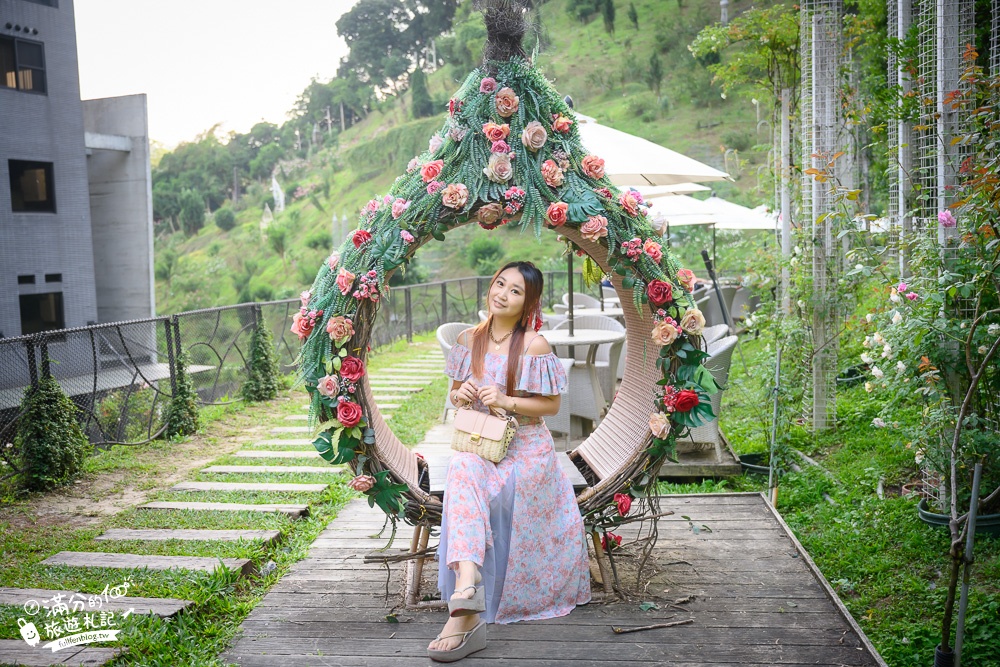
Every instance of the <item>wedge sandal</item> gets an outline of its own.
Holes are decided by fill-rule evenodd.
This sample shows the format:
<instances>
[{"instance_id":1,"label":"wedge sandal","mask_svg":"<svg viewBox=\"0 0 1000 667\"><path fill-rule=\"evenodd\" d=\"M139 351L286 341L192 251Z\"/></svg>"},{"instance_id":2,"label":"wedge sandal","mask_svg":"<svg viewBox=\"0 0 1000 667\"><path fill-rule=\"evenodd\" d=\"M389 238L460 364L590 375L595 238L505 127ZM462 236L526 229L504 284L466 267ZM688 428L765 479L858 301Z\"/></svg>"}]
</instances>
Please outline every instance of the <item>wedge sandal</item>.
<instances>
[{"instance_id":1,"label":"wedge sandal","mask_svg":"<svg viewBox=\"0 0 1000 667\"><path fill-rule=\"evenodd\" d=\"M486 608L485 601L485 592L484 587L481 582L481 576L477 571L476 583L455 592L456 594L465 592L470 589L474 590L472 598L464 597L451 597L448 601L449 614L453 617L465 616L484 612Z\"/></svg>"},{"instance_id":2,"label":"wedge sandal","mask_svg":"<svg viewBox=\"0 0 1000 667\"><path fill-rule=\"evenodd\" d=\"M463 637L462 642L452 650L440 650L428 649L428 656L433 660L439 662L454 662L486 648L487 636L486 621L482 620L472 630L448 635L437 635L436 640L454 637Z\"/></svg>"}]
</instances>

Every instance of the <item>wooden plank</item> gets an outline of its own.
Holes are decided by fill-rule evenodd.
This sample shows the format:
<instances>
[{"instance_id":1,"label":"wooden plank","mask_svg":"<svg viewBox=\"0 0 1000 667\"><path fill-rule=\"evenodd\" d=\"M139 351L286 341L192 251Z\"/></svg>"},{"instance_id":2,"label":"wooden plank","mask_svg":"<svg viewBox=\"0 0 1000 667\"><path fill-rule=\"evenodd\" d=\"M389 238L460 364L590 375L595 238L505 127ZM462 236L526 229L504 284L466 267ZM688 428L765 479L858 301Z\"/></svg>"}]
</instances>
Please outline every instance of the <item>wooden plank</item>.
<instances>
[{"instance_id":1,"label":"wooden plank","mask_svg":"<svg viewBox=\"0 0 1000 667\"><path fill-rule=\"evenodd\" d=\"M101 596L101 609L113 611L130 611L136 614L157 616L161 618L168 618L193 605L192 601L180 599L161 598L127 597L112 598L95 593L87 594L76 591L67 591L29 588L25 589L0 587L0 605L6 605L20 607L29 600L34 600L40 603L60 595L65 596L61 599L73 608L74 597L85 602L92 596Z\"/></svg>"},{"instance_id":2,"label":"wooden plank","mask_svg":"<svg viewBox=\"0 0 1000 667\"><path fill-rule=\"evenodd\" d=\"M52 665L67 665L87 667L98 667L109 662L123 653L127 649L117 648L77 647L67 648L55 653L40 646L31 647L21 639L15 640L0 640L0 665L21 665L27 667L48 667Z\"/></svg>"},{"instance_id":3,"label":"wooden plank","mask_svg":"<svg viewBox=\"0 0 1000 667\"><path fill-rule=\"evenodd\" d=\"M307 466L293 465L283 466L261 465L219 465L204 468L200 472L209 473L233 474L274 473L322 474L340 473L344 471L347 467L330 465L324 466Z\"/></svg>"},{"instance_id":4,"label":"wooden plank","mask_svg":"<svg viewBox=\"0 0 1000 667\"><path fill-rule=\"evenodd\" d=\"M309 511L308 505L284 504L253 504L198 502L152 502L138 507L138 509L153 510L221 511L238 512L242 511L272 513L282 513L294 520L308 515Z\"/></svg>"},{"instance_id":5,"label":"wooden plank","mask_svg":"<svg viewBox=\"0 0 1000 667\"><path fill-rule=\"evenodd\" d=\"M238 483L216 482L182 482L174 486L169 490L178 491L247 491L316 493L324 491L329 485L325 484L266 483Z\"/></svg>"},{"instance_id":6,"label":"wooden plank","mask_svg":"<svg viewBox=\"0 0 1000 667\"><path fill-rule=\"evenodd\" d=\"M99 568L166 570L176 569L212 572L221 567L247 574L254 568L251 559L145 555L98 552L82 552L62 551L42 561L41 565Z\"/></svg>"},{"instance_id":7,"label":"wooden plank","mask_svg":"<svg viewBox=\"0 0 1000 667\"><path fill-rule=\"evenodd\" d=\"M235 452L232 456L239 458L262 459L272 458L277 459L312 458L320 456L316 449L311 450L280 450L276 451L262 450L246 450Z\"/></svg>"},{"instance_id":8,"label":"wooden plank","mask_svg":"<svg viewBox=\"0 0 1000 667\"><path fill-rule=\"evenodd\" d=\"M281 540L281 533L277 530L219 530L197 529L109 529L94 539L99 541L120 540L161 541L171 540L194 541L214 541L235 542L243 540L250 542L261 542L265 545Z\"/></svg>"}]
</instances>

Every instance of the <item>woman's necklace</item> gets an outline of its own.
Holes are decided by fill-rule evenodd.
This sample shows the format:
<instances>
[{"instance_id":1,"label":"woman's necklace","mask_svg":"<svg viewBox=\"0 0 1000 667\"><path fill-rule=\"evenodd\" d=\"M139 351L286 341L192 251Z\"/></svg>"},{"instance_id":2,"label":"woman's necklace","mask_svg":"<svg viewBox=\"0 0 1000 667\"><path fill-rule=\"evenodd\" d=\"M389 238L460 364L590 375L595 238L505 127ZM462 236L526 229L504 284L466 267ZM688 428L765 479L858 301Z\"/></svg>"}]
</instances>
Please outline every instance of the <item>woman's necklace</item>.
<instances>
[{"instance_id":1,"label":"woman's necklace","mask_svg":"<svg viewBox=\"0 0 1000 667\"><path fill-rule=\"evenodd\" d=\"M491 340L495 345L495 350L499 351L503 342L513 334L514 328L510 331L499 340L497 340L494 337L492 327L492 322L491 320L488 330L488 334Z\"/></svg>"}]
</instances>

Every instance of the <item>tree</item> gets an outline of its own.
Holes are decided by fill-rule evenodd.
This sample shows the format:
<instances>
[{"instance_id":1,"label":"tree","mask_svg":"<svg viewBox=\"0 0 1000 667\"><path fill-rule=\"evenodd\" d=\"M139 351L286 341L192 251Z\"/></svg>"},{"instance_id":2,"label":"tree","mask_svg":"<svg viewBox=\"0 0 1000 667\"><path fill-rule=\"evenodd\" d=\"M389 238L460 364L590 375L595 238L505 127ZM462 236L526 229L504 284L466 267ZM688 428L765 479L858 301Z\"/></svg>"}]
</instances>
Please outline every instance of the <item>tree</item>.
<instances>
[{"instance_id":1,"label":"tree","mask_svg":"<svg viewBox=\"0 0 1000 667\"><path fill-rule=\"evenodd\" d=\"M632 24L635 30L638 30L639 28L637 11L633 2L630 2L628 11L627 15L629 20Z\"/></svg>"},{"instance_id":2,"label":"tree","mask_svg":"<svg viewBox=\"0 0 1000 667\"><path fill-rule=\"evenodd\" d=\"M266 234L271 248L281 257L283 264L285 263L285 256L287 249L288 232L283 224L273 223L267 230Z\"/></svg>"},{"instance_id":3,"label":"tree","mask_svg":"<svg viewBox=\"0 0 1000 667\"><path fill-rule=\"evenodd\" d=\"M27 389L22 405L23 415L18 419L14 443L20 453L21 472L20 483L23 488L34 491L42 491L69 482L78 474L91 447L77 420L79 409L67 396L54 378L48 375L38 380L37 387Z\"/></svg>"},{"instance_id":4,"label":"tree","mask_svg":"<svg viewBox=\"0 0 1000 667\"><path fill-rule=\"evenodd\" d=\"M248 370L248 377L240 391L241 397L246 401L263 401L272 399L277 396L280 371L277 357L275 352L272 334L262 314L259 314L257 324L252 335L249 355Z\"/></svg>"},{"instance_id":5,"label":"tree","mask_svg":"<svg viewBox=\"0 0 1000 667\"><path fill-rule=\"evenodd\" d=\"M603 0L601 10L605 31L614 36L615 11L614 0Z\"/></svg>"},{"instance_id":6,"label":"tree","mask_svg":"<svg viewBox=\"0 0 1000 667\"><path fill-rule=\"evenodd\" d=\"M285 150L277 143L269 143L261 148L257 155L249 164L249 171L252 178L259 180L265 180L270 177L276 164L285 155Z\"/></svg>"},{"instance_id":7,"label":"tree","mask_svg":"<svg viewBox=\"0 0 1000 667\"><path fill-rule=\"evenodd\" d=\"M418 68L410 76L410 83L412 100L411 111L412 116L416 119L434 114L434 106L426 85L426 76L424 72Z\"/></svg>"},{"instance_id":8,"label":"tree","mask_svg":"<svg viewBox=\"0 0 1000 667\"><path fill-rule=\"evenodd\" d=\"M205 205L200 195L192 189L186 189L181 193L179 201L179 217L181 226L186 235L191 235L195 234L204 226L205 216Z\"/></svg>"},{"instance_id":9,"label":"tree","mask_svg":"<svg viewBox=\"0 0 1000 667\"><path fill-rule=\"evenodd\" d=\"M213 217L214 222L218 228L224 231L230 231L235 225L235 214L230 206L224 206L216 211Z\"/></svg>"},{"instance_id":10,"label":"tree","mask_svg":"<svg viewBox=\"0 0 1000 667\"><path fill-rule=\"evenodd\" d=\"M646 74L646 82L650 89L656 93L658 102L661 100L661 90L664 73L662 63L657 53L654 51L650 57L649 64Z\"/></svg>"}]
</instances>

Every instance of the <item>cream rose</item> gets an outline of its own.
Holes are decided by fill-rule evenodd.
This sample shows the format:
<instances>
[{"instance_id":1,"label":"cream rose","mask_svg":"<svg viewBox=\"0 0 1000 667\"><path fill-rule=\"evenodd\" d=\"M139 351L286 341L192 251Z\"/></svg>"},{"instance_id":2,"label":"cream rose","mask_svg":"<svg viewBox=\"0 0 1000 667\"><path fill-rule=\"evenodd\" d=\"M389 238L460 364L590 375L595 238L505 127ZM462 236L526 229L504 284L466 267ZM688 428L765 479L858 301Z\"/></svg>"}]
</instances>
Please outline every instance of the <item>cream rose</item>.
<instances>
[{"instance_id":1,"label":"cream rose","mask_svg":"<svg viewBox=\"0 0 1000 667\"><path fill-rule=\"evenodd\" d=\"M680 332L672 319L656 322L651 333L652 340L661 346L671 345L679 336Z\"/></svg>"},{"instance_id":2,"label":"cream rose","mask_svg":"<svg viewBox=\"0 0 1000 667\"><path fill-rule=\"evenodd\" d=\"M681 319L680 326L686 332L693 335L701 335L704 329L706 323L705 318L702 312L696 308L692 308L687 310Z\"/></svg>"},{"instance_id":3,"label":"cream rose","mask_svg":"<svg viewBox=\"0 0 1000 667\"><path fill-rule=\"evenodd\" d=\"M662 412L652 413L649 419L649 425L653 436L660 439L666 438L669 434L671 430L671 426L668 415Z\"/></svg>"},{"instance_id":4,"label":"cream rose","mask_svg":"<svg viewBox=\"0 0 1000 667\"><path fill-rule=\"evenodd\" d=\"M344 316L337 316L328 320L326 330L329 333L331 340L341 340L353 336L355 332L353 326L352 320Z\"/></svg>"},{"instance_id":5,"label":"cream rose","mask_svg":"<svg viewBox=\"0 0 1000 667\"><path fill-rule=\"evenodd\" d=\"M598 242L600 238L607 237L608 233L607 228L608 224L607 219L603 216L598 215L589 217L587 221L580 228L581 235L585 238L594 242Z\"/></svg>"},{"instance_id":6,"label":"cream rose","mask_svg":"<svg viewBox=\"0 0 1000 667\"><path fill-rule=\"evenodd\" d=\"M442 192L442 202L444 206L454 209L459 209L463 207L468 200L469 194L467 187L461 183L453 183L446 186Z\"/></svg>"},{"instance_id":7,"label":"cream rose","mask_svg":"<svg viewBox=\"0 0 1000 667\"><path fill-rule=\"evenodd\" d=\"M537 121L532 121L527 124L522 132L521 139L523 145L530 150L535 152L541 149L547 141L547 132L543 125Z\"/></svg>"},{"instance_id":8,"label":"cream rose","mask_svg":"<svg viewBox=\"0 0 1000 667\"><path fill-rule=\"evenodd\" d=\"M499 183L506 183L513 175L513 167L509 155L505 153L492 153L489 159L488 163L483 172L491 181Z\"/></svg>"},{"instance_id":9,"label":"cream rose","mask_svg":"<svg viewBox=\"0 0 1000 667\"><path fill-rule=\"evenodd\" d=\"M508 118L517 112L519 104L519 98L510 87L501 88L496 94L495 99L496 108L498 113L501 117Z\"/></svg>"},{"instance_id":10,"label":"cream rose","mask_svg":"<svg viewBox=\"0 0 1000 667\"><path fill-rule=\"evenodd\" d=\"M336 397L340 389L340 384L338 378L332 375L328 375L317 380L317 391L323 395L332 398Z\"/></svg>"}]
</instances>

